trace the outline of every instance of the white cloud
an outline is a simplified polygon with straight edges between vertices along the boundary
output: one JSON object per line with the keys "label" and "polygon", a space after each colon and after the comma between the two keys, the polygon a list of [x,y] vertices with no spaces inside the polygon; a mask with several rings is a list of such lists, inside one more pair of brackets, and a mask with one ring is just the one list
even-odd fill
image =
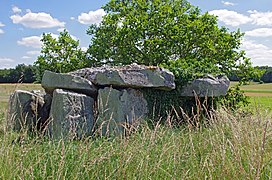
{"label": "white cloud", "polygon": [[75,17],[70,17],[71,20],[75,20]]}
{"label": "white cloud", "polygon": [[245,50],[247,56],[250,57],[253,63],[253,65],[263,66],[267,65],[272,66],[272,48],[259,43],[254,42],[256,41],[248,40],[244,39],[242,42],[242,44],[241,48]]}
{"label": "white cloud", "polygon": [[[25,37],[18,41],[17,42],[18,45],[20,45],[28,47],[37,48],[41,48],[42,44],[41,39],[42,39],[42,35],[40,36],[33,36]],[[50,33],[53,38],[57,39],[59,36],[59,35],[52,33]],[[31,55],[31,53],[36,54],[36,53],[39,54],[38,51],[29,51],[29,54],[27,55]],[[72,39],[77,40],[79,39],[75,36],[71,35]]]}
{"label": "white cloud", "polygon": [[[250,10],[248,11],[249,15],[244,15],[237,12],[224,9],[218,9],[220,10],[215,10],[208,12],[211,14],[218,16],[219,21],[221,21],[225,23],[227,25],[234,26],[238,26],[240,25],[249,23],[253,25],[262,26],[272,26],[272,12],[269,11],[265,12],[259,12],[255,10]],[[221,2],[225,2],[225,3],[227,2],[223,1]]]}
{"label": "white cloud", "polygon": [[14,60],[10,58],[6,58],[0,57],[0,61],[1,63],[6,62],[14,62]]}
{"label": "white cloud", "polygon": [[39,55],[40,53],[40,51],[27,51],[27,53],[26,54],[30,56]]}
{"label": "white cloud", "polygon": [[234,26],[238,26],[244,24],[246,24],[252,22],[252,19],[247,16],[243,15],[244,14],[237,13],[237,12],[224,9],[220,9],[222,10],[215,10],[208,12],[211,14],[218,16],[218,19],[223,22],[227,25]]}
{"label": "white cloud", "polygon": [[66,29],[64,28],[60,28],[56,30],[59,32],[62,32]]}
{"label": "white cloud", "polygon": [[102,21],[102,17],[107,14],[105,12],[103,9],[99,9],[95,11],[89,11],[89,13],[82,13],[78,16],[78,20],[80,23],[89,25],[92,24],[98,24]]}
{"label": "white cloud", "polygon": [[0,66],[1,70],[3,68],[10,68],[14,66],[11,64],[15,62],[16,61],[10,58],[2,57],[0,57]]}
{"label": "white cloud", "polygon": [[60,27],[64,27],[65,25],[65,23],[64,22],[60,22],[58,19],[54,18],[49,14],[42,12],[36,13],[32,13],[31,11],[26,13],[28,14],[21,16],[17,14],[10,17],[15,24],[21,24],[26,27],[31,28],[47,28]]}
{"label": "white cloud", "polygon": [[226,6],[235,6],[236,4],[231,2],[225,1],[221,1],[222,4]]}
{"label": "white cloud", "polygon": [[42,44],[43,43],[39,40],[41,40],[41,36],[31,36],[29,37],[25,37],[18,41],[17,40],[17,44],[22,45],[27,47],[40,48]]}
{"label": "white cloud", "polygon": [[272,26],[272,12],[259,12],[255,10],[252,11],[251,9],[250,11],[247,11],[250,13],[250,17],[253,21],[253,25],[254,24],[261,26]]}
{"label": "white cloud", "polygon": [[31,59],[31,57],[27,56],[23,56],[22,59]]}
{"label": "white cloud", "polygon": [[[5,25],[4,24],[0,22],[0,27],[4,27]],[[0,29],[0,34],[3,34],[4,32],[4,30]]]}
{"label": "white cloud", "polygon": [[246,36],[259,37],[269,37],[271,36],[272,38],[272,28],[257,28],[259,29],[255,29],[250,31],[246,31],[245,34]]}
{"label": "white cloud", "polygon": [[13,13],[21,13],[23,11],[21,9],[16,6],[13,6],[12,9]]}
{"label": "white cloud", "polygon": [[28,51],[27,50],[26,55],[22,56],[21,59],[26,60],[33,60],[37,58],[37,57],[40,53],[40,51]]}

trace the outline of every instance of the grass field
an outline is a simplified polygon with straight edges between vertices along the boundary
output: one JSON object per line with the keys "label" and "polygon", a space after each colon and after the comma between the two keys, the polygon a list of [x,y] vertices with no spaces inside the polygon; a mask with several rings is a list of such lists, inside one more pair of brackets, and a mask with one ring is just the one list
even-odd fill
{"label": "grass field", "polygon": [[16,90],[18,89],[23,90],[41,90],[42,88],[40,84],[0,84],[0,110],[4,110],[7,105],[8,100],[10,95]]}
{"label": "grass field", "polygon": [[[241,87],[241,88],[250,99],[251,105],[253,107],[260,107],[264,109],[272,110],[272,83],[262,84],[260,84],[256,82],[252,82],[248,85],[245,85]],[[231,82],[231,86],[233,86],[237,84],[237,82]]]}
{"label": "grass field", "polygon": [[249,96],[258,96],[256,97],[265,96],[272,96],[272,83],[269,83],[265,84],[253,84],[241,86],[243,87],[241,89],[245,91]]}
{"label": "grass field", "polygon": [[[1,125],[0,138],[0,179],[272,179],[272,130],[271,111],[265,111],[261,110],[256,113],[250,114],[238,113],[234,114],[226,109],[222,108],[212,114],[209,119],[210,125],[206,127],[201,126],[197,128],[193,128],[189,124],[178,128],[173,128],[171,124],[165,125],[156,124],[151,128],[148,124],[143,124],[141,129],[128,137],[104,138],[87,139],[79,141],[65,141],[61,140],[57,142],[39,138],[32,138],[23,133],[18,134],[7,132]],[[40,89],[40,85],[21,85],[17,87],[14,85],[0,85],[4,106],[7,102],[7,96],[15,89]],[[259,102],[259,105],[251,106],[255,108],[269,106],[271,100],[269,96],[255,96],[250,98],[252,102]],[[262,93],[262,90],[269,91],[269,85],[260,87],[251,85],[242,88],[247,92],[253,90],[259,90],[258,93],[265,94],[270,93]],[[4,123],[4,115],[0,116],[0,122]],[[1,108],[4,113],[6,106]]]}
{"label": "grass field", "polygon": [[255,106],[261,107],[265,109],[272,110],[272,83],[262,84],[253,83],[253,84],[246,85],[242,86],[241,90],[245,91],[245,94],[250,97],[250,102],[251,102],[253,107],[257,107]]}

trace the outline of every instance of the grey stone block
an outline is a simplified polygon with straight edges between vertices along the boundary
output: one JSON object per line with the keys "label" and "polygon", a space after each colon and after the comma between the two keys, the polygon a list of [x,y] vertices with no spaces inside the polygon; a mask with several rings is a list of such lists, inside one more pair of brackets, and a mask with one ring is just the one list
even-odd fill
{"label": "grey stone block", "polygon": [[98,118],[96,124],[99,132],[103,135],[123,134],[128,132],[132,129],[137,127],[142,119],[144,118],[147,113],[147,101],[145,100],[141,91],[129,88],[127,89],[119,90],[107,87],[103,89],[100,89],[98,95]]}
{"label": "grey stone block", "polygon": [[86,137],[91,135],[93,130],[94,118],[93,110],[94,102],[93,98],[83,94],[80,94],[69,91],[68,90],[56,89],[53,94],[52,104],[51,106],[49,122],[48,129],[49,135],[54,139],[61,139],[59,138],[68,139],[81,138]]}
{"label": "grey stone block", "polygon": [[48,117],[49,112],[48,112],[47,108],[49,103],[52,103],[47,99],[49,98],[44,99],[45,95],[41,95],[21,90],[16,90],[10,97],[9,104],[7,122],[8,120],[8,128],[14,129],[12,130],[19,131],[26,130],[31,132],[36,131],[41,129]]}
{"label": "grey stone block", "polygon": [[191,97],[196,95],[200,97],[215,97],[227,95],[226,94],[229,87],[230,83],[229,79],[225,76],[220,76],[214,77],[210,75],[206,77],[193,80],[192,82],[184,86],[182,90],[181,96],[187,96]]}
{"label": "grey stone block", "polygon": [[56,73],[48,71],[45,71],[43,76],[41,86],[45,89],[47,93],[52,94],[55,89],[60,89],[73,90],[73,91],[85,94],[92,96],[96,96],[97,94],[97,88],[89,81],[88,80],[81,77],[69,74]]}
{"label": "grey stone block", "polygon": [[104,67],[92,68],[88,68],[82,69],[74,72],[68,73],[78,76],[80,76],[87,79],[93,83],[99,86],[110,86],[118,88],[154,88],[164,90],[170,90],[175,89],[174,74],[169,71],[165,69],[155,66],[147,66],[132,64],[133,65],[122,66],[110,67],[108,66]]}

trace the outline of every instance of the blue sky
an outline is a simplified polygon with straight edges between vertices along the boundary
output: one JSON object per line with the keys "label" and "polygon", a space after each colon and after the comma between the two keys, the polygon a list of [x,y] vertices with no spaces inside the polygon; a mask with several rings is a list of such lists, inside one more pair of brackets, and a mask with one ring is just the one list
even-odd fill
{"label": "blue sky", "polygon": [[[90,42],[90,38],[86,33],[88,26],[93,23],[99,23],[105,12],[100,9],[102,5],[106,4],[109,0],[80,0],[76,1],[70,0],[23,0],[0,0],[0,69],[14,67],[20,63],[31,64],[34,62],[40,51],[41,44],[40,39],[42,33],[51,33],[56,37],[65,27],[75,39],[79,39],[81,48],[86,49]],[[243,41],[242,47],[246,52],[248,57],[250,57],[254,65],[267,65],[272,66],[272,0],[252,0],[248,1],[242,0],[232,0],[228,1],[214,0],[189,0],[193,5],[198,6],[202,11],[217,15],[219,20],[219,25],[225,26],[232,31],[240,28],[242,32],[246,32]]]}

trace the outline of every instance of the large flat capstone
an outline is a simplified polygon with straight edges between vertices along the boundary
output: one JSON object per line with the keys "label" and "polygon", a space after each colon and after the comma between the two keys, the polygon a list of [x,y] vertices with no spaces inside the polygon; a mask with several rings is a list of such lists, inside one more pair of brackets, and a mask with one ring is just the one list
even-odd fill
{"label": "large flat capstone", "polygon": [[47,96],[26,91],[22,90],[16,90],[10,97],[9,104],[7,122],[8,120],[8,128],[10,128],[16,131],[20,131],[25,130],[31,132],[41,130],[43,129],[49,114],[48,109],[49,104],[51,103],[49,98]]}
{"label": "large flat capstone", "polygon": [[41,86],[45,89],[47,93],[52,94],[55,89],[63,89],[72,90],[76,92],[83,93],[92,96],[96,96],[97,94],[97,88],[88,80],[81,77],[70,74],[55,73],[50,71],[45,71],[43,76]]}
{"label": "large flat capstone", "polygon": [[170,90],[175,89],[174,74],[169,71],[165,69],[155,66],[148,66],[133,64],[131,65],[124,66],[108,67],[86,68],[74,72],[68,73],[73,75],[80,76],[88,80],[97,85],[104,86],[120,87],[125,88],[123,87],[132,88],[154,88],[164,90]]}
{"label": "large flat capstone", "polygon": [[194,80],[190,83],[184,86],[182,90],[181,96],[188,96],[211,97],[225,96],[229,87],[230,83],[229,79],[225,76],[220,76],[214,77],[209,75],[209,76],[203,78],[199,78]]}
{"label": "large flat capstone", "polygon": [[91,135],[93,130],[94,119],[93,108],[94,102],[93,98],[83,94],[75,93],[67,90],[57,89],[53,93],[52,105],[51,106],[49,122],[48,129],[49,135],[54,139],[58,139],[62,138],[66,139],[70,139],[86,137]]}
{"label": "large flat capstone", "polygon": [[98,97],[98,118],[96,124],[99,133],[103,135],[122,134],[129,132],[134,128],[138,126],[140,121],[144,118],[147,113],[147,101],[145,100],[141,91],[129,88],[128,89],[119,90],[107,87],[99,90]]}

